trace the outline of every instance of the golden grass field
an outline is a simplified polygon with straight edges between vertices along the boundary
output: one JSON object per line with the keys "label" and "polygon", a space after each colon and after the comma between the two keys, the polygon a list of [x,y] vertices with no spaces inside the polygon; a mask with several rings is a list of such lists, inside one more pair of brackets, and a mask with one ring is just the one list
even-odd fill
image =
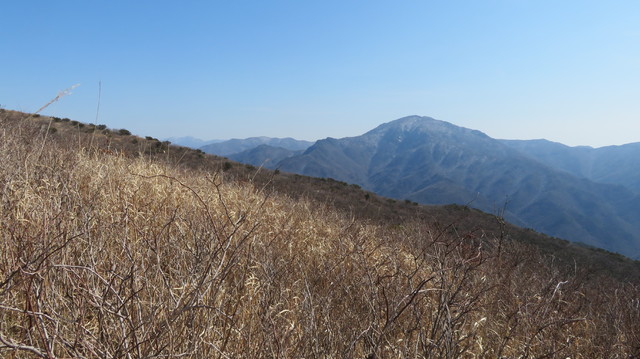
{"label": "golden grass field", "polygon": [[532,246],[499,238],[464,238],[418,221],[391,226],[354,218],[316,201],[272,192],[248,180],[240,181],[223,172],[190,169],[140,155],[125,154],[69,132],[50,130],[51,120],[25,117],[7,110],[0,113],[0,358],[519,358],[640,358],[640,289],[636,283],[625,283],[606,276],[586,276],[578,267],[573,271],[561,270],[552,257],[542,255]]}

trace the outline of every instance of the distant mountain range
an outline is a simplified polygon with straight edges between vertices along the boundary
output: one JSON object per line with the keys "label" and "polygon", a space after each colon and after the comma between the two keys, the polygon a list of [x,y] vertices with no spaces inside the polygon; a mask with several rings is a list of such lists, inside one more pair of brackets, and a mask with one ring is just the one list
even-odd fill
{"label": "distant mountain range", "polygon": [[208,145],[202,148],[206,152],[225,155],[239,161],[316,177],[326,177],[359,185],[380,195],[427,204],[465,204],[491,213],[502,214],[511,222],[558,237],[584,243],[624,254],[633,258],[640,258],[640,144],[600,148],[570,147],[544,140],[528,141],[496,140],[478,131],[467,129],[427,117],[411,116],[384,124],[360,136],[340,139],[329,138],[318,141],[303,152],[274,143],[255,141],[255,145],[235,139],[234,145],[221,143]]}
{"label": "distant mountain range", "polygon": [[214,143],[222,142],[225,140],[204,140],[189,136],[184,137],[174,137],[166,138],[165,140],[169,141],[174,144],[195,149],[197,149],[203,146]]}
{"label": "distant mountain range", "polygon": [[238,162],[250,164],[256,166],[262,166],[266,168],[274,169],[278,167],[279,163],[283,160],[303,153],[305,149],[295,150],[282,147],[277,147],[264,144],[258,146],[241,152],[229,155],[226,157]]}
{"label": "distant mountain range", "polygon": [[298,140],[290,138],[252,137],[244,139],[216,140],[204,140],[189,136],[184,137],[172,137],[164,139],[174,144],[201,150],[206,153],[225,157],[240,162],[273,169],[284,159],[301,153],[314,143],[310,141]]}
{"label": "distant mountain range", "polygon": [[294,138],[282,138],[260,137],[253,137],[245,139],[233,139],[206,145],[199,148],[206,153],[228,157],[231,155],[239,154],[245,151],[254,149],[259,146],[264,145],[269,147],[262,147],[266,151],[272,151],[272,148],[278,148],[294,152],[297,151],[302,151],[311,146],[314,142],[292,139]]}

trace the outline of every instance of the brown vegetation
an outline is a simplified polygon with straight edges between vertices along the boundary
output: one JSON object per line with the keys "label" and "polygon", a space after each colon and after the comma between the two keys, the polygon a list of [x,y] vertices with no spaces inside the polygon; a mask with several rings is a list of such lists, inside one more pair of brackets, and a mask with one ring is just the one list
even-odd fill
{"label": "brown vegetation", "polygon": [[[340,212],[325,202],[283,195],[240,164],[222,172],[225,160],[206,156],[211,167],[195,170],[199,152],[176,149],[151,138],[131,143],[132,136],[75,126],[75,131],[43,118],[24,120],[18,113],[0,112],[0,188],[0,357],[83,358],[495,358],[634,358],[640,356],[640,289],[636,284],[588,274],[580,265],[569,270],[533,246],[481,231],[462,233],[415,218],[392,224]],[[184,151],[177,157],[169,157],[167,151]],[[238,166],[255,176],[239,175]],[[127,143],[129,151],[115,145]]]}

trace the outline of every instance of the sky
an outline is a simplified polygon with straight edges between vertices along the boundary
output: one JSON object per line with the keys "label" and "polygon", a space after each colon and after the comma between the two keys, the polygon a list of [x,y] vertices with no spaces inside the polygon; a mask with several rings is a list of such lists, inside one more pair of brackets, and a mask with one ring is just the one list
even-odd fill
{"label": "sky", "polygon": [[80,85],[41,113],[125,129],[139,135],[163,138],[188,135],[207,140],[257,136],[288,137],[310,140],[356,136],[384,123],[409,115],[427,116],[484,132],[493,138],[518,139],[544,138],[570,145],[606,146],[640,141],[640,1],[540,0],[422,0],[224,1],[23,0],[2,2],[0,34],[0,107],[33,113],[71,85]]}

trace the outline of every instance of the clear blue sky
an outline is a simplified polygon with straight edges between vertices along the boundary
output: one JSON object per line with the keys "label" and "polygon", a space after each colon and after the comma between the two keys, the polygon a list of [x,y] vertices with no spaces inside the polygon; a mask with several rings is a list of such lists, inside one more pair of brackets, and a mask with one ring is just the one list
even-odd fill
{"label": "clear blue sky", "polygon": [[95,122],[99,81],[103,85],[98,123],[160,138],[191,135],[207,140],[255,136],[292,137],[309,140],[359,135],[384,122],[412,114],[428,116],[485,132],[492,137],[519,139],[544,138],[572,145],[600,146],[640,141],[640,1],[550,1],[544,0],[426,1],[335,0],[314,1],[165,1],[5,0],[0,8],[0,106],[7,108],[33,112],[65,88],[80,83],[73,93],[47,109],[43,113],[88,122]]}

